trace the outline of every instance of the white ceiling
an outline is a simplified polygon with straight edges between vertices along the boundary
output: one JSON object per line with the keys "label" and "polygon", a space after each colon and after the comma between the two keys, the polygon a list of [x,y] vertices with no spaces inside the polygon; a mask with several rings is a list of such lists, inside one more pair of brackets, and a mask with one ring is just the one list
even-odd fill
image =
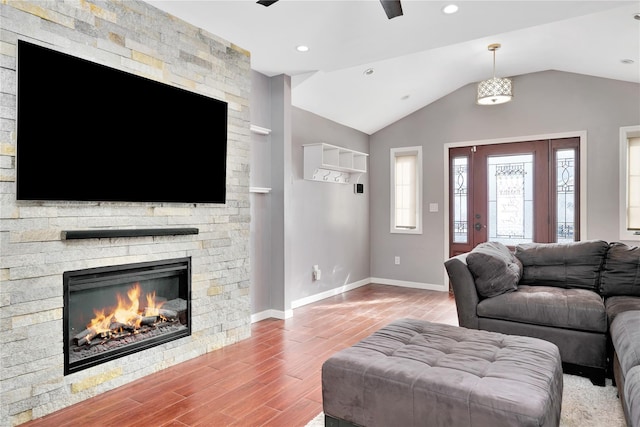
{"label": "white ceiling", "polygon": [[[404,15],[388,20],[378,0],[323,1],[301,0],[281,0],[266,8],[252,0],[216,1],[148,0],[150,4],[241,47],[251,52],[252,69],[268,76],[283,74],[292,75],[292,105],[366,133],[371,134],[465,85],[492,77],[493,58],[487,47],[490,43],[502,43],[502,48],[496,52],[496,76],[507,77],[547,70],[557,70],[640,83],[640,21],[633,16],[640,13],[640,1],[562,1],[402,0]],[[459,12],[453,15],[444,15],[440,9],[450,3],[458,4]],[[294,48],[301,44],[309,46],[309,52],[300,53]],[[363,72],[372,67],[376,72],[366,77]],[[634,64],[623,64],[622,59],[632,59]]]}

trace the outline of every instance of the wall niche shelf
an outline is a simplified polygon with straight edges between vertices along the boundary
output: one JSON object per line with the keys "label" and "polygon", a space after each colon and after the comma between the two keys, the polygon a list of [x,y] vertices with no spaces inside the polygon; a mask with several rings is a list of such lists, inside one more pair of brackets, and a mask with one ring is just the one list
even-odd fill
{"label": "wall niche shelf", "polygon": [[325,143],[303,144],[304,154],[304,178],[308,180],[336,183],[347,184],[351,182],[356,183],[360,175],[367,172],[367,160],[368,154],[345,148]]}

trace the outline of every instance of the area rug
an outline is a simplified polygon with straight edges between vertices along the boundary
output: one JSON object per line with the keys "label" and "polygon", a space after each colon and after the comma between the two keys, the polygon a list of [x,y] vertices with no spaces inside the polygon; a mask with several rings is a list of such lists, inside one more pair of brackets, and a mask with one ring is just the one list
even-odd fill
{"label": "area rug", "polygon": [[[611,380],[607,380],[606,387],[593,386],[587,378],[564,374],[563,379],[563,397],[560,427],[622,427],[626,426],[622,407],[617,395],[617,388],[612,385]],[[324,414],[320,413],[305,427],[324,427]]]}

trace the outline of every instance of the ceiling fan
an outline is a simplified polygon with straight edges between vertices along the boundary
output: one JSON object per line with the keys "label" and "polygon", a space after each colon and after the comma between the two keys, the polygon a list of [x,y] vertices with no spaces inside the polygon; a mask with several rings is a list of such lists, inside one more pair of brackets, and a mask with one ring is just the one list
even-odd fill
{"label": "ceiling fan", "polygon": [[[402,16],[403,14],[402,8],[400,0],[379,0],[382,5],[388,18],[391,19],[398,16]],[[266,7],[267,7],[277,2],[279,0],[260,0],[256,2]]]}

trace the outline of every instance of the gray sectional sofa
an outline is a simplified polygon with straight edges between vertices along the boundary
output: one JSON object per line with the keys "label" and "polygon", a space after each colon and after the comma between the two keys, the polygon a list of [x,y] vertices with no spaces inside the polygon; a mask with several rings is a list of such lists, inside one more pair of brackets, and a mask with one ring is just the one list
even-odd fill
{"label": "gray sectional sofa", "polygon": [[583,242],[518,245],[513,252],[498,242],[482,243],[470,252],[450,258],[445,263],[455,297],[460,326],[497,332],[545,339],[558,346],[565,371],[590,377],[594,384],[605,385],[605,376],[612,376],[618,389],[628,425],[640,427],[640,248],[597,240]]}

